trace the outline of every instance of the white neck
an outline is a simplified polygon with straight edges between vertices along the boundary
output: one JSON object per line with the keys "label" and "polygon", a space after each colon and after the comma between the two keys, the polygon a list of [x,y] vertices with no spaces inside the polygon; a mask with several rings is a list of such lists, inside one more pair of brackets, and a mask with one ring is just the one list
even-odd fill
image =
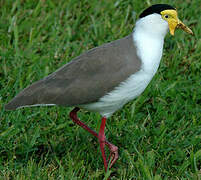
{"label": "white neck", "polygon": [[142,61],[142,68],[145,72],[150,73],[154,75],[156,72],[158,68],[162,55],[164,39],[168,29],[168,23],[162,19],[160,15],[156,14],[153,14],[138,20],[134,29],[133,34],[133,39],[137,49],[137,54]]}

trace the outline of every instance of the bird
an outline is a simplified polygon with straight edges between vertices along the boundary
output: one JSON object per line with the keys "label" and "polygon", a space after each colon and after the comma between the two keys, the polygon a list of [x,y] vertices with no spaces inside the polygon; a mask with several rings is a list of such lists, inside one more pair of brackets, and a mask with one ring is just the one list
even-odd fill
{"label": "bird", "polygon": [[[183,23],[178,17],[177,9],[172,6],[167,4],[154,4],[146,9],[140,14],[138,19],[131,34],[124,37],[91,49],[83,53],[54,72],[30,85],[14,97],[10,102],[5,105],[5,110],[15,110],[20,108],[38,106],[56,106],[73,107],[72,111],[68,114],[75,124],[79,125],[98,139],[105,170],[106,171],[114,165],[118,158],[118,147],[107,140],[105,134],[105,128],[107,119],[118,110],[122,108],[125,104],[139,96],[146,88],[157,71],[162,56],[164,40],[168,30],[173,37],[175,33],[175,29],[179,28],[192,35],[192,30]],[[77,114],[80,109],[84,109],[88,111],[97,112],[101,115],[101,123],[99,131],[96,132],[80,120]],[[108,158],[106,157],[105,146],[109,148],[110,153]]]}

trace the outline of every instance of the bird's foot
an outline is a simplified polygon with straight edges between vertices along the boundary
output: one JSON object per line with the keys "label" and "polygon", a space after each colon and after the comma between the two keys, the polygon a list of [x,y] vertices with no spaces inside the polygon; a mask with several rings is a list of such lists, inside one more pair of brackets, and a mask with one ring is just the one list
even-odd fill
{"label": "bird's foot", "polygon": [[[109,162],[109,168],[110,168],[114,165],[117,160],[119,156],[118,155],[118,147],[107,141],[105,138],[105,136],[103,136],[104,138],[100,138],[100,136],[98,136],[100,147],[103,160],[105,169],[105,171],[107,171],[108,165]],[[105,149],[105,144],[109,149],[110,153],[108,159],[106,158]]]}
{"label": "bird's foot", "polygon": [[108,162],[110,162],[110,168],[114,165],[118,158],[119,157],[118,152],[118,147],[108,142],[106,142],[106,144],[108,147],[110,151],[110,156],[109,154]]}

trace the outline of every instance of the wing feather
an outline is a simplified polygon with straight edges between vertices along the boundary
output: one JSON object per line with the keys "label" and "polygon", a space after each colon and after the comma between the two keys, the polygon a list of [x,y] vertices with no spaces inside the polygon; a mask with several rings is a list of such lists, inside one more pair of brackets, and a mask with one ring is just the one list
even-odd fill
{"label": "wing feather", "polygon": [[127,79],[130,75],[136,72],[140,69],[141,64],[139,59],[137,56],[136,49],[133,42],[132,35],[127,36],[127,37],[108,43],[96,48],[90,50],[84,53],[77,57],[73,60],[45,78],[34,83],[22,91],[5,106],[6,109],[11,110],[23,106],[38,104],[53,104],[65,106],[70,106],[86,104],[98,101],[98,99],[114,89],[116,87],[123,81]]}

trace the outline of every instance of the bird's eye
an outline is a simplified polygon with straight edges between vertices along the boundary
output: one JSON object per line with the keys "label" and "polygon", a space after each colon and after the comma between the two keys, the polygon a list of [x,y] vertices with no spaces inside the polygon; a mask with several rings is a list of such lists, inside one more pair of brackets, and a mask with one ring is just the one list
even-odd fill
{"label": "bird's eye", "polygon": [[170,17],[167,15],[164,16],[166,19]]}

